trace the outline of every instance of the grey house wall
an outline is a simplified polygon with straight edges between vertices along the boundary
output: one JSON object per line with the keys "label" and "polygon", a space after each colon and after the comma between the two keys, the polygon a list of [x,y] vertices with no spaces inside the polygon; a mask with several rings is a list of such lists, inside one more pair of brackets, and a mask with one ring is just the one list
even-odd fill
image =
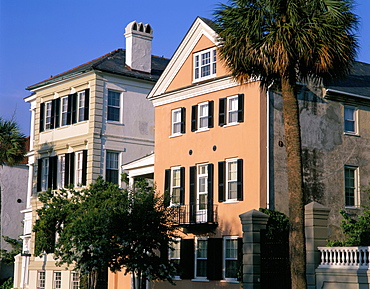
{"label": "grey house wall", "polygon": [[[12,167],[4,165],[0,167],[0,189],[1,197],[0,201],[1,205],[1,225],[0,234],[1,240],[0,245],[0,249],[12,250],[12,248],[9,244],[5,242],[1,236],[7,236],[17,240],[21,234],[22,236],[23,228],[22,224],[23,216],[20,211],[26,208],[26,204],[28,173],[28,167],[25,165],[21,165]],[[0,262],[0,279],[9,278],[7,277],[13,276],[13,265],[6,265]]]}
{"label": "grey house wall", "polygon": [[[304,169],[304,175],[306,204],[314,201],[330,208],[329,219],[329,239],[337,239],[341,237],[340,222],[342,218],[338,211],[344,207],[344,166],[349,165],[359,167],[360,205],[367,204],[368,196],[361,191],[369,186],[370,176],[370,101],[362,100],[342,95],[335,95],[323,97],[325,90],[318,87],[308,88],[304,86],[299,89],[299,98],[302,145],[302,157]],[[280,93],[269,91],[270,106],[269,104],[270,141],[269,145],[270,181],[269,191],[270,197],[270,206],[281,212],[288,213],[287,193],[287,174],[284,132],[282,110],[282,98]],[[349,135],[344,133],[344,104],[349,104],[358,108],[358,135]],[[357,214],[361,211],[357,208],[353,209],[345,208],[351,213]]]}

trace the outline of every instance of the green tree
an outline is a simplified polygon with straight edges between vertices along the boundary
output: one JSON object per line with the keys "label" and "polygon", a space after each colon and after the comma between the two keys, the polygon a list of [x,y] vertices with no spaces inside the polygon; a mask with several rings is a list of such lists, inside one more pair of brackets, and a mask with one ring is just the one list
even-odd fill
{"label": "green tree", "polygon": [[0,250],[0,261],[5,263],[6,264],[13,264],[15,260],[14,257],[20,253],[21,253],[22,248],[22,244],[23,244],[21,239],[14,239],[7,236],[2,236],[5,242],[6,242],[12,246],[12,250],[10,251],[3,249]]}
{"label": "green tree", "polygon": [[228,5],[222,4],[215,12],[216,31],[218,32],[220,44],[219,53],[236,80],[243,84],[252,78],[260,80],[262,88],[266,89],[273,81],[280,85],[283,101],[283,110],[288,173],[289,207],[290,232],[289,236],[292,283],[292,288],[306,288],[305,267],[304,204],[301,151],[301,138],[296,83],[311,80],[319,81],[343,76],[348,73],[356,54],[357,45],[354,33],[357,27],[357,17],[352,12],[352,0],[234,0]]}
{"label": "green tree", "polygon": [[[176,273],[174,264],[168,261],[168,246],[172,238],[176,236],[176,228],[173,223],[171,209],[163,207],[163,201],[146,182],[139,182],[136,186],[134,191],[122,190],[116,185],[106,182],[100,176],[96,182],[86,189],[80,190],[73,189],[43,192],[38,196],[44,206],[36,211],[39,217],[34,227],[36,235],[36,247],[35,254],[52,253],[58,258],[57,265],[73,265],[77,271],[88,276],[88,288],[95,288],[99,272],[105,269],[114,272],[124,269],[126,273],[133,273],[138,280],[138,288],[142,288],[147,279],[154,280],[167,280],[171,282]],[[158,254],[162,249],[166,247],[166,253]]]}
{"label": "green tree", "polygon": [[19,131],[19,127],[17,123],[13,120],[5,120],[0,117],[0,165],[6,164],[12,166],[23,161],[26,153],[26,140],[25,136]]}

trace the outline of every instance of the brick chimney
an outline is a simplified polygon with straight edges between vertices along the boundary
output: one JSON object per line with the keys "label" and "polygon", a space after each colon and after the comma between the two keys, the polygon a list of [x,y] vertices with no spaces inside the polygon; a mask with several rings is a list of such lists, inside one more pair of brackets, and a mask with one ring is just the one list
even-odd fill
{"label": "brick chimney", "polygon": [[137,21],[132,21],[134,22],[129,23],[125,29],[126,45],[126,65],[134,70],[151,73],[151,62],[153,31],[149,24],[138,23]]}

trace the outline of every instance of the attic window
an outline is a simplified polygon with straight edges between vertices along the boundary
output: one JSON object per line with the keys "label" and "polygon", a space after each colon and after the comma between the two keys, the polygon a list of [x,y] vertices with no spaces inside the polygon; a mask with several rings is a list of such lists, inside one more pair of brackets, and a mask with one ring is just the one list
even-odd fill
{"label": "attic window", "polygon": [[194,82],[205,80],[216,76],[216,48],[212,48],[198,52],[194,54]]}

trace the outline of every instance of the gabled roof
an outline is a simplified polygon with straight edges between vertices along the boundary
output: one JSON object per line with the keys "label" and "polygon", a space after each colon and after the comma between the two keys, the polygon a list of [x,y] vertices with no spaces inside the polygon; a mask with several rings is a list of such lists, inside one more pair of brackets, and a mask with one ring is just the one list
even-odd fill
{"label": "gabled roof", "polygon": [[185,36],[172,57],[166,68],[157,82],[147,97],[150,99],[156,96],[163,94],[167,89],[189,55],[197,43],[201,36],[206,35],[216,46],[217,42],[217,35],[214,29],[214,22],[208,19],[201,17],[197,17],[193,23]]}
{"label": "gabled roof", "polygon": [[355,62],[353,66],[349,75],[345,78],[325,83],[324,85],[328,90],[333,92],[342,93],[355,96],[361,96],[370,97],[370,64],[365,63],[361,62]]}
{"label": "gabled roof", "polygon": [[150,74],[148,73],[137,71],[132,70],[126,66],[125,61],[126,53],[126,49],[118,49],[109,53],[98,58],[52,77],[36,84],[30,86],[25,89],[31,90],[66,79],[74,76],[80,74],[92,71],[98,71],[116,74],[129,77],[151,81],[156,82],[159,78],[159,77],[167,65],[170,60],[165,58],[156,56],[152,56],[152,69]]}

